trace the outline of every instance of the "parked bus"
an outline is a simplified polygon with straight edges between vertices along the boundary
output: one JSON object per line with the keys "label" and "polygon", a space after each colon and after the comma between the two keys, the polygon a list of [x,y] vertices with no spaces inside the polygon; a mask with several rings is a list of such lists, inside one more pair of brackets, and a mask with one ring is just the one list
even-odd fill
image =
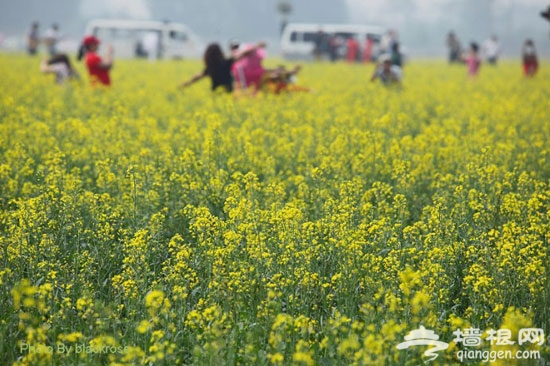
{"label": "parked bus", "polygon": [[[371,37],[375,43],[379,42],[384,31],[383,27],[357,24],[327,24],[305,23],[289,23],[285,28],[281,36],[281,52],[284,57],[290,59],[309,59],[313,57],[315,42],[318,36],[318,32],[321,31],[329,37],[334,37],[343,44],[351,37],[355,37],[362,48],[366,42],[367,37]],[[342,48],[338,50],[340,58],[342,56]]]}
{"label": "parked bus", "polygon": [[180,58],[193,58],[200,57],[204,49],[202,42],[187,26],[181,23],[154,21],[99,19],[88,22],[85,34],[97,36],[104,44],[112,44],[116,51],[117,57],[129,58],[136,57],[163,58],[167,59]]}

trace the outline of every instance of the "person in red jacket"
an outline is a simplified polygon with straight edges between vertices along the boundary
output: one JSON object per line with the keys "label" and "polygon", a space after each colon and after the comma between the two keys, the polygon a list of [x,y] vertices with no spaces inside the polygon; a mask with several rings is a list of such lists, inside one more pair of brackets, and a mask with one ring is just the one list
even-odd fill
{"label": "person in red jacket", "polygon": [[113,50],[112,46],[107,47],[107,56],[103,59],[97,54],[100,42],[99,39],[94,36],[88,36],[84,38],[78,57],[79,61],[84,55],[87,69],[91,78],[92,85],[96,85],[99,84],[107,86],[111,86],[110,71],[113,66]]}

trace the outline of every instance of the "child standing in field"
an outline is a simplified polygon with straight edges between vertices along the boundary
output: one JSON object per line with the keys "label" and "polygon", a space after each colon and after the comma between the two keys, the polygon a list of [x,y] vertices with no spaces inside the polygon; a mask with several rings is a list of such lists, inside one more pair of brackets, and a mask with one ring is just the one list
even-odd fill
{"label": "child standing in field", "polygon": [[208,46],[204,54],[204,60],[205,66],[204,70],[187,81],[181,84],[180,88],[185,88],[200,80],[205,77],[209,77],[211,80],[211,90],[214,91],[219,87],[223,87],[229,93],[233,91],[233,79],[231,70],[234,63],[250,55],[256,51],[265,47],[265,43],[259,43],[255,46],[249,48],[242,52],[234,52],[231,57],[227,58],[225,57],[219,44],[213,43]]}
{"label": "child standing in field", "polygon": [[382,54],[379,58],[379,63],[377,67],[371,77],[371,81],[374,81],[378,79],[385,85],[400,85],[402,77],[402,71],[400,67],[396,65],[392,65],[391,55],[387,54]]}
{"label": "child standing in field", "polygon": [[500,53],[500,46],[497,35],[493,35],[484,42],[482,49],[485,56],[489,64],[494,66],[497,64]]}
{"label": "child standing in field", "polygon": [[473,42],[470,45],[470,50],[467,56],[463,59],[468,68],[468,75],[472,78],[477,76],[481,64],[481,60],[479,56],[479,47],[477,43]]}
{"label": "child standing in field", "polygon": [[97,53],[100,43],[99,39],[94,36],[86,36],[84,39],[78,55],[78,60],[81,60],[85,54],[85,61],[91,80],[92,85],[97,85],[98,83],[105,86],[111,86],[110,72],[113,66],[113,50],[112,46],[108,46],[106,58],[102,59]]}
{"label": "child standing in field", "polygon": [[523,63],[524,75],[528,77],[533,77],[538,70],[538,60],[535,48],[534,43],[531,39],[527,39],[522,48],[522,59]]}

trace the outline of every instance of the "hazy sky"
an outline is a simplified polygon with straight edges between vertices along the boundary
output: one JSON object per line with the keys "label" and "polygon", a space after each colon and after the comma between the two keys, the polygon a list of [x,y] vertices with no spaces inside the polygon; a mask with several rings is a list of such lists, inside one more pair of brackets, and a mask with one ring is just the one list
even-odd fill
{"label": "hazy sky", "polygon": [[[481,42],[494,32],[500,37],[505,52],[514,56],[525,38],[534,38],[540,54],[550,54],[550,24],[538,14],[550,4],[550,0],[288,0],[294,8],[288,20],[300,22],[370,23],[396,29],[400,35],[402,43],[414,54],[436,54],[446,52],[442,46],[444,35],[453,28],[465,44],[473,40]],[[60,22],[61,30],[68,36],[78,39],[82,36],[87,20],[98,17],[111,17],[153,19],[168,19],[185,23],[207,42],[216,40],[223,42],[231,38],[247,40],[266,39],[276,46],[280,20],[275,10],[278,0],[0,0],[0,32],[8,36],[22,35],[32,21],[39,20],[43,31],[53,22]]]}
{"label": "hazy sky", "polygon": [[394,0],[390,1],[380,0],[346,0],[349,9],[354,9],[348,13],[351,22],[379,22],[388,27],[392,27],[398,30],[404,43],[428,51],[432,51],[437,48],[438,39],[440,44],[444,34],[452,29],[456,32],[464,44],[473,41],[481,42],[491,34],[496,34],[500,38],[505,53],[512,55],[518,52],[518,45],[526,38],[533,38],[539,49],[539,53],[548,55],[550,50],[550,24],[538,14],[550,4],[550,0]]}
{"label": "hazy sky", "polygon": [[[404,1],[394,0],[390,1],[386,0],[346,0],[345,2],[353,11],[350,12],[350,17],[359,19],[366,16],[370,13],[375,13],[378,15],[384,15],[385,10],[395,8],[391,3],[402,4],[412,4],[408,7],[414,9],[414,15],[422,14],[428,21],[432,20],[436,20],[442,16],[446,16],[445,9],[449,4],[459,2],[462,0],[408,0]],[[150,18],[153,14],[153,5],[152,1],[144,0],[81,0],[80,8],[83,14],[94,15],[101,14],[106,9],[114,15],[123,13],[130,16],[138,18]],[[504,8],[515,5],[520,6],[535,6],[542,9],[549,5],[549,0],[488,0],[487,3],[491,3],[495,8],[499,7]],[[266,0],[258,0],[258,2],[263,2],[267,4],[274,2]],[[290,3],[300,2],[300,0],[290,1]],[[483,0],[476,1],[480,3],[486,2]],[[310,0],[312,5],[316,0]],[[226,3],[231,3],[231,0],[227,0]]]}

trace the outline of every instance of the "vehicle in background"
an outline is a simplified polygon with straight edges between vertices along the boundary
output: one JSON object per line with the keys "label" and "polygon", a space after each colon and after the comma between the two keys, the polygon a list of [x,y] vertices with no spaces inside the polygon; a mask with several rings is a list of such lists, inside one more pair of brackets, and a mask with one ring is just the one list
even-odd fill
{"label": "vehicle in background", "polygon": [[204,49],[204,46],[198,37],[185,25],[181,23],[156,21],[129,20],[97,19],[89,22],[86,28],[86,35],[94,35],[106,44],[112,44],[116,52],[117,57],[127,58],[138,57],[147,57],[151,59],[167,59],[196,58],[201,56]]}
{"label": "vehicle in background", "polygon": [[281,34],[281,52],[283,56],[288,59],[309,59],[313,58],[315,43],[318,36],[318,32],[322,31],[326,36],[335,38],[339,44],[338,51],[338,58],[343,57],[344,50],[347,40],[353,37],[359,42],[360,48],[362,50],[367,41],[367,36],[374,40],[375,44],[379,43],[384,31],[383,27],[369,25],[355,24],[327,24],[305,23],[288,23]]}

